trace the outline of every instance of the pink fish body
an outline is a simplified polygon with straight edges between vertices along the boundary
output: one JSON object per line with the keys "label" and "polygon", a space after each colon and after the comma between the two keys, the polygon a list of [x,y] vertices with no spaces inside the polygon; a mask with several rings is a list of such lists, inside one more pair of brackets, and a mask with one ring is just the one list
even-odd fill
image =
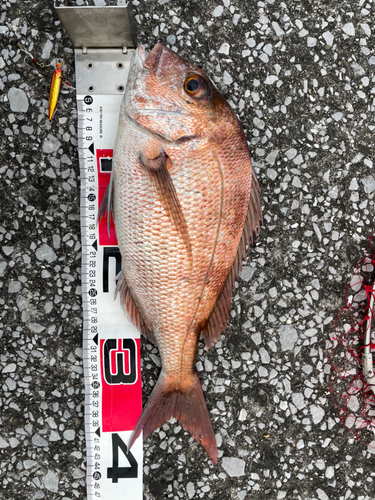
{"label": "pink fish body", "polygon": [[122,272],[117,288],[126,312],[141,332],[159,348],[162,366],[160,376],[136,426],[130,446],[142,430],[144,439],[173,415],[206,450],[213,461],[217,463],[217,450],[215,438],[195,364],[199,338],[202,332],[207,349],[219,339],[228,319],[234,282],[253,235],[258,233],[262,217],[259,198],[259,186],[252,168],[244,133],[233,111],[203,71],[159,44],[147,55],[143,46],[139,46],[134,57],[121,110],[113,162],[111,183],[104,203],[112,206],[122,261]]}

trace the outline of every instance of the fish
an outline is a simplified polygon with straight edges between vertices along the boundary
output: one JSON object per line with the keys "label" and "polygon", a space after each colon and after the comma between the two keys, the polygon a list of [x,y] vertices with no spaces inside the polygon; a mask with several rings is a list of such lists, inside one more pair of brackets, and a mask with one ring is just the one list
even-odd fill
{"label": "fish", "polygon": [[52,77],[50,90],[49,101],[49,119],[51,122],[56,107],[59,95],[61,85],[62,75],[61,63],[58,62],[55,67]]}
{"label": "fish", "polygon": [[202,334],[207,349],[211,348],[220,338],[226,327],[230,311],[232,290],[242,262],[262,223],[259,184],[251,164],[249,151],[243,130],[234,112],[204,71],[158,43],[148,54],[142,44],[137,48],[131,65],[124,97],[121,104],[118,129],[115,143],[111,178],[99,210],[99,219],[113,215],[119,247],[122,257],[122,269],[117,281],[116,292],[127,315],[144,336],[158,347],[161,360],[161,372],[152,392],[137,422],[129,444],[129,449],[143,430],[144,439],[173,416],[207,452],[215,465],[218,458],[217,444],[195,363],[199,341]]}

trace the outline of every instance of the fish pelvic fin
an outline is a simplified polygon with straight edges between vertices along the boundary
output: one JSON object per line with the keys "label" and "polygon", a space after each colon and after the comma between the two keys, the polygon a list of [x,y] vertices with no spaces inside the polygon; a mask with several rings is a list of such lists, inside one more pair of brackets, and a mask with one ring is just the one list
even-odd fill
{"label": "fish pelvic fin", "polygon": [[186,222],[178,196],[167,166],[171,166],[171,160],[163,150],[157,157],[150,159],[141,154],[139,158],[142,165],[149,174],[160,196],[161,202],[170,219],[172,220],[177,230],[181,237],[187,252],[191,270],[193,265],[193,258],[191,242]]}
{"label": "fish pelvic fin", "polygon": [[129,319],[144,336],[151,342],[156,346],[156,341],[153,333],[151,329],[147,326],[140,313],[136,305],[129,289],[127,285],[126,279],[122,271],[118,274],[118,281],[116,286],[115,295],[115,300],[119,293],[120,298],[120,302],[123,309],[125,313]]}
{"label": "fish pelvic fin", "polygon": [[182,382],[176,382],[173,378],[169,377],[162,371],[154,389],[138,421],[134,430],[129,445],[129,449],[133,444],[143,429],[143,439],[145,439],[156,429],[173,416],[178,420],[178,421],[206,451],[215,465],[217,464],[218,454],[216,440],[197,371],[194,367],[192,376]]}
{"label": "fish pelvic fin", "polygon": [[225,331],[230,312],[232,293],[236,280],[242,267],[242,260],[246,260],[246,256],[254,239],[259,233],[260,227],[263,221],[259,195],[260,191],[259,184],[253,169],[252,174],[252,181],[248,208],[246,216],[242,235],[239,244],[235,258],[220,296],[206,325],[202,332],[205,342],[206,349],[208,350],[221,338],[221,334]]}
{"label": "fish pelvic fin", "polygon": [[97,222],[101,222],[102,218],[107,218],[107,226],[108,236],[110,236],[110,219],[112,214],[114,220],[113,200],[114,198],[114,184],[113,180],[114,174],[114,165],[112,165],[112,170],[110,178],[110,182],[108,184],[103,198],[100,205],[98,213]]}

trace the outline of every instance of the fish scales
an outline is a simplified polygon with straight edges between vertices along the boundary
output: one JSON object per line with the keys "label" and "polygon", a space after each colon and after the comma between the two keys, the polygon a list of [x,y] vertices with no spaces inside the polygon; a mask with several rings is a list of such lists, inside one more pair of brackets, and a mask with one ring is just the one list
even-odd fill
{"label": "fish scales", "polygon": [[228,318],[233,284],[249,238],[260,229],[261,215],[257,181],[252,170],[246,142],[242,129],[233,111],[203,72],[158,43],[147,57],[143,46],[138,47],[130,73],[125,96],[121,108],[113,162],[111,185],[103,203],[113,205],[118,242],[122,257],[122,273],[118,287],[125,308],[133,321],[159,348],[162,367],[161,374],[137,424],[130,447],[143,428],[144,438],[173,415],[204,447],[216,464],[217,458],[216,442],[195,365],[199,338],[202,331],[208,348],[219,338]]}

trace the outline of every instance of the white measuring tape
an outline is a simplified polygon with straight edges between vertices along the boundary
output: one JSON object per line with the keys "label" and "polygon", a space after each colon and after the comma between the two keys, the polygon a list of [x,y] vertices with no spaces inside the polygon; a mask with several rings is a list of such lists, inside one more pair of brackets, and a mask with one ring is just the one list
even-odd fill
{"label": "white measuring tape", "polygon": [[[126,318],[118,300],[114,301],[115,277],[121,269],[121,257],[113,228],[108,237],[106,221],[96,224],[99,205],[110,176],[111,161],[121,96],[77,95],[78,106],[79,152],[81,175],[82,282],[82,290],[84,317],[83,340],[85,380],[85,426],[87,450],[87,480],[88,498],[112,499],[126,491],[131,499],[142,498],[142,440],[138,439],[129,453],[126,446],[142,409],[140,358],[140,336],[138,331]],[[108,132],[101,135],[100,130]]]}
{"label": "white measuring tape", "polygon": [[[78,112],[78,145],[81,180],[82,281],[82,295],[84,319],[83,342],[85,385],[85,428],[87,452],[87,499],[113,500],[119,498],[142,500],[142,466],[143,458],[142,435],[137,439],[130,452],[127,447],[130,437],[142,410],[142,399],[139,332],[127,319],[120,305],[119,298],[114,302],[115,278],[121,268],[121,259],[112,219],[110,235],[107,230],[107,220],[97,224],[98,209],[110,178],[113,151],[117,129],[120,106],[126,84],[132,53],[124,48],[97,48],[108,39],[112,44],[122,40],[127,26],[130,32],[128,14],[126,8],[90,8],[64,7],[57,10],[65,28],[75,45],[76,80]],[[100,34],[99,24],[105,34]]]}

